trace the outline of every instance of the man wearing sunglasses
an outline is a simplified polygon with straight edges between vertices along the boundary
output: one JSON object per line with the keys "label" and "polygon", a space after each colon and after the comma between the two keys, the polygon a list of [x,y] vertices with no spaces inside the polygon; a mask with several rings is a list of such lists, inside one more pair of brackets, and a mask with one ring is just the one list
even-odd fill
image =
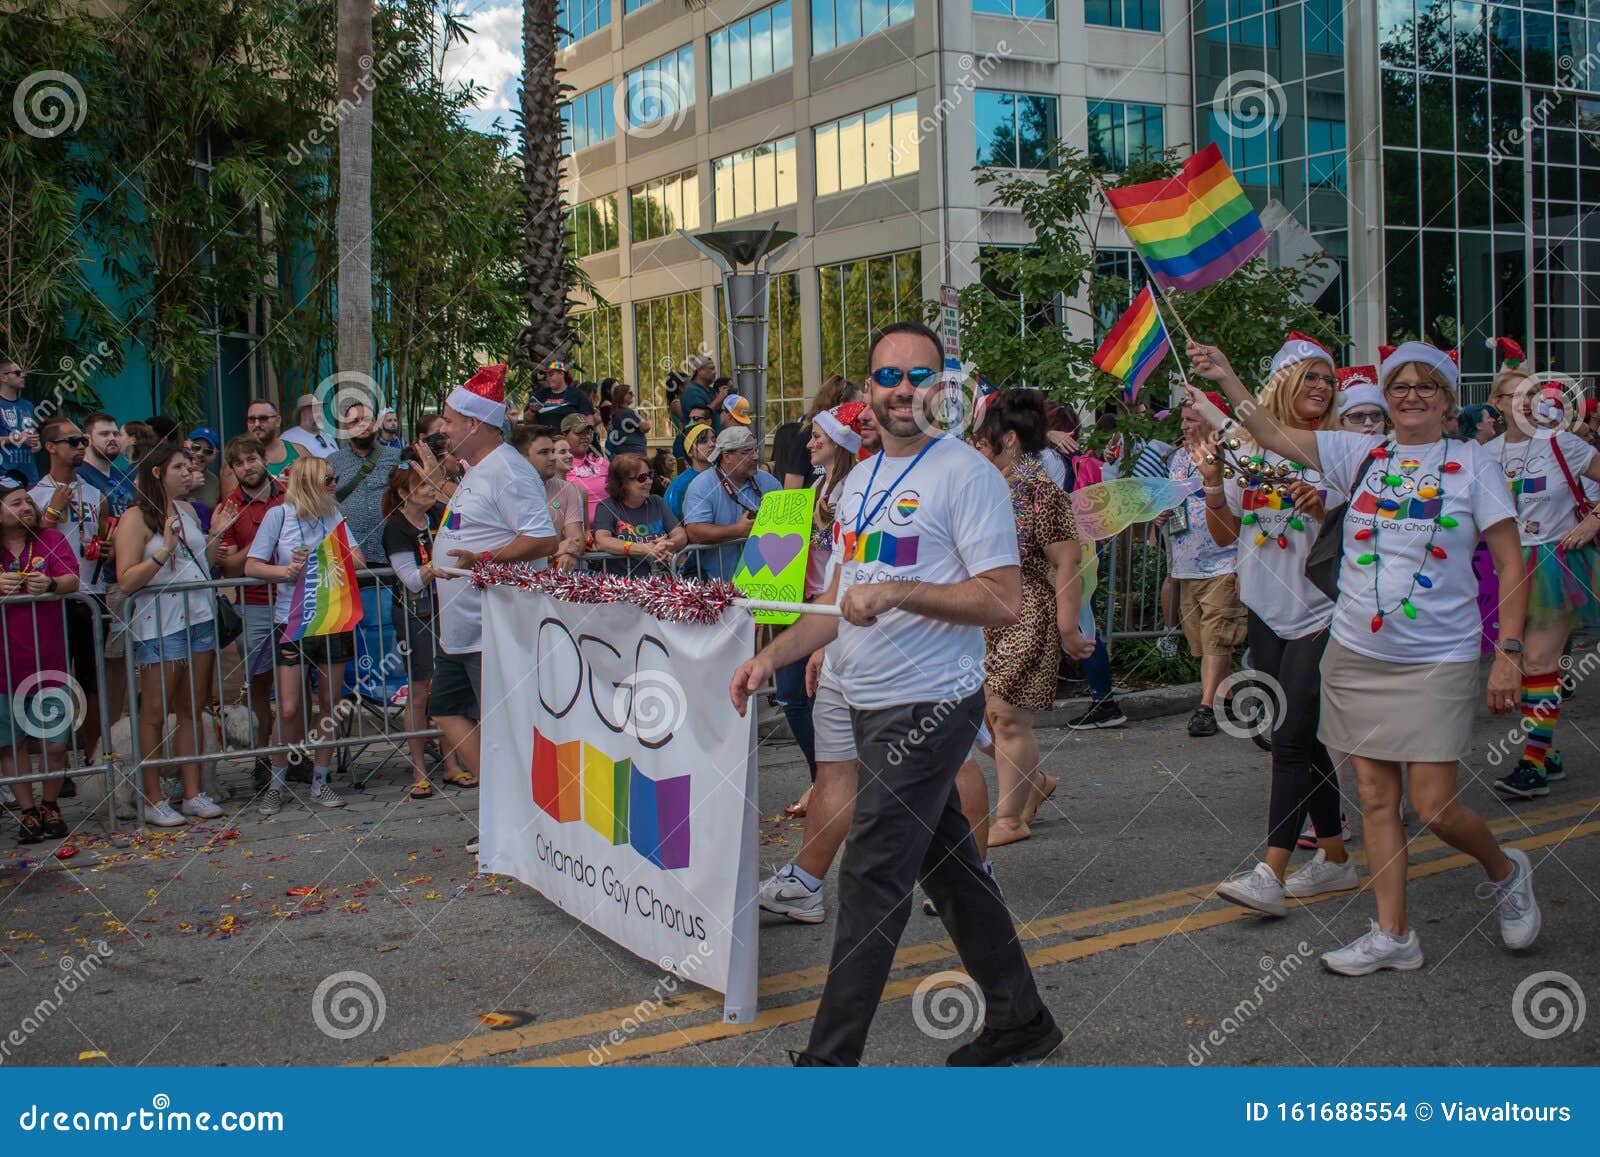
{"label": "man wearing sunglasses", "polygon": [[190,495],[191,499],[215,507],[219,500],[220,479],[215,469],[221,441],[214,428],[203,426],[191,431],[186,445],[192,460],[202,473],[202,482],[200,487]]}
{"label": "man wearing sunglasses", "polygon": [[13,359],[0,356],[0,469],[14,469],[20,471],[31,485],[39,480],[39,469],[35,456],[41,448],[41,440],[36,429],[36,411],[33,403],[21,396],[25,382],[25,373],[22,365]]}
{"label": "man wearing sunglasses", "polygon": [[572,387],[573,377],[567,364],[560,360],[551,360],[541,372],[542,383],[534,391],[533,397],[538,402],[537,425],[552,430],[560,430],[563,420],[571,414],[594,415],[594,406],[583,392]]}
{"label": "man wearing sunglasses", "polygon": [[[279,480],[300,456],[299,448],[281,437],[281,415],[275,403],[268,399],[259,398],[251,401],[246,410],[246,434],[258,442],[262,450],[262,459],[268,475]],[[240,484],[230,465],[225,463],[221,473],[220,493],[225,499]]]}
{"label": "man wearing sunglasses", "polygon": [[807,614],[734,674],[729,695],[739,713],[779,668],[835,641],[830,664],[851,709],[860,773],[853,825],[841,861],[836,935],[828,975],[806,1050],[794,1058],[799,1065],[858,1065],[919,877],[986,1002],[986,1021],[978,1037],[949,1056],[953,1066],[993,1066],[1046,1057],[1063,1036],[1043,1004],[1000,892],[982,867],[955,789],[956,776],[978,733],[983,713],[984,627],[1012,625],[1020,615],[1021,585],[1017,535],[1008,483],[987,459],[961,440],[941,436],[930,415],[940,395],[941,339],[924,324],[906,322],[887,326],[869,349],[869,397],[883,449],[850,472],[836,506],[832,582],[818,602],[837,602],[843,619]]}
{"label": "man wearing sunglasses", "polygon": [[[106,573],[115,573],[99,565],[103,553],[109,557],[109,506],[103,492],[78,477],[89,441],[76,424],[66,418],[53,418],[44,422],[39,434],[49,461],[49,473],[28,492],[41,511],[41,527],[58,530],[72,547],[80,572],[79,591],[103,603]],[[82,749],[87,756],[100,739],[99,683],[93,632],[94,610],[83,600],[67,599],[65,605],[68,651],[74,678],[83,691],[87,708],[82,723]]]}

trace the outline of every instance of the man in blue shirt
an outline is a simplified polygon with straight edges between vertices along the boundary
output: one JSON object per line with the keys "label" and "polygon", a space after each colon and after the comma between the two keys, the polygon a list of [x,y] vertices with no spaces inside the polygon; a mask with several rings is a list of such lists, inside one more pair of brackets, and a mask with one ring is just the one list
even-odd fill
{"label": "man in blue shirt", "polygon": [[699,570],[690,569],[688,576],[730,580],[738,567],[742,541],[747,538],[764,494],[782,488],[778,478],[758,468],[759,447],[749,427],[731,426],[718,434],[708,457],[710,468],[699,474],[690,482],[684,500],[684,525],[690,544],[721,545],[721,550],[699,552]]}
{"label": "man in blue shirt", "polygon": [[716,383],[716,362],[707,355],[697,355],[691,362],[692,371],[690,381],[684,386],[680,400],[680,408],[687,421],[692,421],[691,411],[702,406],[711,416],[711,423],[714,434],[720,432],[722,426],[721,415],[722,400],[727,395]]}
{"label": "man in blue shirt", "polygon": [[106,498],[112,517],[120,517],[133,500],[133,479],[113,464],[120,451],[120,432],[116,418],[109,413],[98,412],[88,416],[84,421],[82,428],[89,441],[82,464],[77,467],[78,477],[101,492]]}
{"label": "man in blue shirt", "polygon": [[41,446],[36,429],[35,407],[33,403],[21,397],[25,379],[23,367],[13,359],[0,357],[0,469],[16,469],[26,477],[30,486],[38,482],[40,475],[35,457]]}
{"label": "man in blue shirt", "polygon": [[714,437],[708,421],[701,421],[691,425],[685,432],[687,447],[688,464],[673,480],[666,490],[665,501],[679,521],[683,522],[684,502],[688,487],[697,476],[709,468],[709,456],[714,444]]}

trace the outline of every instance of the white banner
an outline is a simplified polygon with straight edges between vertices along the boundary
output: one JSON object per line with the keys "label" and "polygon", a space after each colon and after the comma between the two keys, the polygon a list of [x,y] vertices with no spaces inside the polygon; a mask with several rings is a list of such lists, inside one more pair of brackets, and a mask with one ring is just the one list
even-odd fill
{"label": "white banner", "polygon": [[754,652],[754,625],[748,612],[730,608],[716,626],[664,623],[631,606],[561,603],[540,592],[492,586],[484,590],[483,625],[481,859],[486,870],[510,875],[534,888],[576,918],[663,969],[727,995],[727,1019],[748,1021],[755,1013],[757,908],[754,704],[746,719],[735,714],[725,691],[734,669]]}

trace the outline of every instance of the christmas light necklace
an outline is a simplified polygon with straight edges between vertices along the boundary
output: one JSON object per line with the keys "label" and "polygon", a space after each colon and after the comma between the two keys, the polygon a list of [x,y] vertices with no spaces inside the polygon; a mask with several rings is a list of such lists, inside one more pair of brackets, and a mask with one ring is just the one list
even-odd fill
{"label": "christmas light necklace", "polygon": [[[1382,629],[1386,616],[1398,610],[1408,619],[1417,619],[1417,609],[1411,598],[1418,589],[1431,590],[1434,582],[1424,573],[1430,559],[1446,560],[1447,552],[1435,542],[1439,530],[1457,527],[1459,521],[1443,511],[1445,494],[1441,487],[1427,486],[1416,488],[1416,496],[1425,501],[1440,500],[1440,513],[1434,518],[1422,559],[1404,596],[1386,611],[1381,602],[1381,556],[1378,551],[1379,521],[1386,511],[1398,514],[1400,504],[1409,488],[1407,475],[1420,464],[1401,463],[1402,475],[1394,472],[1391,464],[1398,447],[1391,441],[1371,451],[1372,460],[1383,465],[1383,485],[1371,526],[1356,531],[1354,541],[1368,543],[1368,551],[1355,559],[1357,565],[1374,567],[1374,595],[1376,612],[1370,624],[1374,634]],[[1462,464],[1450,460],[1449,439],[1441,438],[1445,445],[1441,475],[1458,473]],[[1395,497],[1386,496],[1387,491],[1395,491]]]}
{"label": "christmas light necklace", "polygon": [[[1305,465],[1285,459],[1274,466],[1267,462],[1265,455],[1243,455],[1239,453],[1242,444],[1239,438],[1231,438],[1222,444],[1225,478],[1239,478],[1242,491],[1259,490],[1267,499],[1277,495],[1290,502],[1288,517],[1275,533],[1269,533],[1258,517],[1259,510],[1243,513],[1240,519],[1241,525],[1257,527],[1254,543],[1258,549],[1274,542],[1281,549],[1288,549],[1287,531],[1306,531],[1305,521],[1293,505],[1293,499],[1288,489],[1288,482],[1304,480]],[[1217,462],[1216,454],[1207,454],[1207,465]]]}

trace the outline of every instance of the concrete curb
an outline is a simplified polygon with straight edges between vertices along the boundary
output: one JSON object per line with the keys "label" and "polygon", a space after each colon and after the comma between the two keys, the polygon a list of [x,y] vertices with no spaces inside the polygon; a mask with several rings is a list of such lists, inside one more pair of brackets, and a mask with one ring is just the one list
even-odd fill
{"label": "concrete curb", "polygon": [[[1117,702],[1130,721],[1134,721],[1187,713],[1200,704],[1201,687],[1198,682],[1153,688],[1117,696]],[[1088,696],[1059,701],[1049,710],[1038,713],[1035,718],[1035,729],[1063,728],[1086,711],[1092,701]]]}

